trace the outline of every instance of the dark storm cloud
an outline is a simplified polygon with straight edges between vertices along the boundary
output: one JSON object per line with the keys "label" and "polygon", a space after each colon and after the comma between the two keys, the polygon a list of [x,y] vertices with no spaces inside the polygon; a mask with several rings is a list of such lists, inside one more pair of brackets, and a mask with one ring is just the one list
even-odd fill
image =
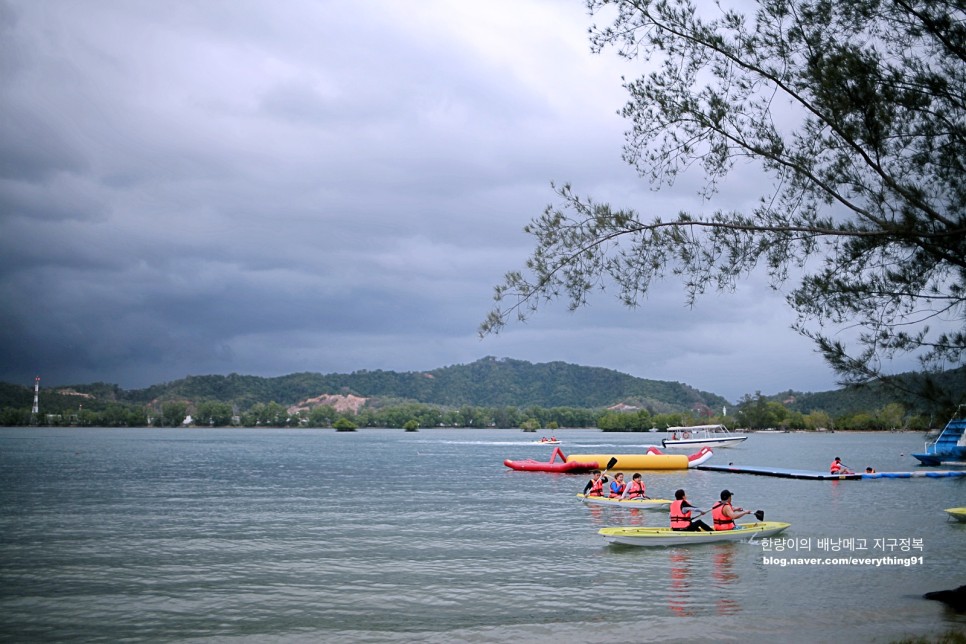
{"label": "dark storm cloud", "polygon": [[[654,195],[620,159],[624,124],[615,113],[624,101],[619,75],[636,70],[614,56],[589,54],[583,3],[527,2],[205,2],[14,0],[0,3],[0,295],[1,380],[29,384],[38,372],[48,385],[106,380],[133,388],[194,374],[234,372],[274,376],[297,371],[418,370],[471,361],[489,355],[610,367],[643,377],[678,380],[734,398],[755,390],[831,388],[831,377],[811,350],[790,330],[782,302],[756,281],[732,298],[711,298],[690,312],[675,285],[655,290],[644,307],[630,312],[603,296],[575,315],[553,305],[532,321],[480,341],[475,331],[504,272],[521,267],[532,245],[521,228],[553,199],[549,183],[572,181],[580,192],[656,214],[702,208],[691,185]],[[754,198],[737,183],[727,187],[728,199]]]}

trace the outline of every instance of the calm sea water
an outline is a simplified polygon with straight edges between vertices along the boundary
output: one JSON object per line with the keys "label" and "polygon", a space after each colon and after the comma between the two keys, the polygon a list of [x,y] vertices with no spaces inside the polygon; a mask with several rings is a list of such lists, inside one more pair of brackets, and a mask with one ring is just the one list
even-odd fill
{"label": "calm sea water", "polygon": [[[966,617],[920,597],[924,592],[966,585],[966,525],[949,522],[943,508],[966,505],[965,479],[889,479],[837,482],[792,480],[697,471],[644,474],[650,495],[668,497],[683,486],[693,503],[709,505],[725,486],[735,493],[735,505],[764,510],[767,519],[791,522],[787,535],[812,550],[765,552],[759,542],[656,549],[610,546],[595,531],[606,525],[665,525],[665,513],[586,507],[575,499],[588,477],[510,471],[503,458],[549,458],[551,447],[531,444],[540,435],[511,430],[365,430],[351,434],[324,430],[213,429],[40,429],[0,429],[0,638],[4,641],[55,641],[556,642],[682,640],[881,642],[966,628]],[[836,454],[852,467],[904,472],[917,468],[909,454],[923,447],[921,434],[757,434],[738,447],[718,450],[712,462],[824,469]],[[565,453],[639,452],[647,435],[560,429]],[[922,557],[914,566],[821,565],[786,567],[765,563],[765,557]],[[822,552],[819,541],[845,538],[866,541],[867,551]],[[908,553],[874,548],[877,538],[921,543]]]}

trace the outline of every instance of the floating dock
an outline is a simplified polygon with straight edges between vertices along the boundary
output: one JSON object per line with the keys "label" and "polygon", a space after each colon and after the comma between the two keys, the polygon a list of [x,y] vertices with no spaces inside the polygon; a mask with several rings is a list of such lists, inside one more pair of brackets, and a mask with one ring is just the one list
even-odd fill
{"label": "floating dock", "polygon": [[894,472],[871,473],[869,474],[862,473],[862,478],[872,479],[879,478],[937,478],[960,477],[966,477],[966,470],[961,471],[957,470],[937,470],[933,471]]}
{"label": "floating dock", "polygon": [[766,466],[708,465],[701,464],[694,469],[701,470],[767,476],[783,478],[815,480],[851,480],[889,478],[933,478],[966,477],[966,470],[928,470],[909,472],[856,473],[850,474],[832,474],[827,472]]}

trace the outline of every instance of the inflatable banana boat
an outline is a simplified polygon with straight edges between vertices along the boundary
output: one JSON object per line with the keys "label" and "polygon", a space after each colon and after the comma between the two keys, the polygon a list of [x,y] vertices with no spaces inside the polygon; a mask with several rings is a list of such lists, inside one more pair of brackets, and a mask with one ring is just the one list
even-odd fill
{"label": "inflatable banana boat", "polygon": [[704,447],[699,451],[689,456],[678,454],[665,454],[658,448],[651,446],[645,454],[572,454],[568,457],[556,446],[549,461],[537,461],[533,459],[517,460],[506,459],[503,464],[514,470],[565,473],[585,473],[598,469],[625,470],[680,470],[696,467],[709,459],[714,454],[710,448]]}

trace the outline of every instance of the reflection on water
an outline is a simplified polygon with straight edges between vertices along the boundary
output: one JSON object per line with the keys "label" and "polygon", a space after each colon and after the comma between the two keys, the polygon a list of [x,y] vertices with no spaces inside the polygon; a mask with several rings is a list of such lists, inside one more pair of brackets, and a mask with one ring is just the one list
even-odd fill
{"label": "reflection on water", "polygon": [[739,580],[739,576],[735,563],[736,548],[739,544],[719,544],[712,556],[712,587],[717,594],[715,601],[717,615],[731,615],[741,612],[741,606],[732,593],[732,588],[736,587]]}
{"label": "reflection on water", "polygon": [[667,549],[669,579],[668,606],[672,615],[680,617],[688,617],[714,615],[722,616],[739,614],[743,611],[742,601],[749,596],[740,589],[740,575],[735,564],[741,544],[728,543]]}
{"label": "reflection on water", "polygon": [[660,510],[645,510],[640,508],[607,506],[581,502],[587,509],[591,523],[599,528],[616,525],[644,527],[661,527],[669,524],[669,513],[668,509]]}
{"label": "reflection on water", "polygon": [[608,516],[611,509],[605,509],[603,506],[590,504],[585,504],[589,511],[592,524],[600,528],[606,526],[605,517]]}
{"label": "reflection on water", "polygon": [[691,567],[692,550],[688,548],[671,549],[669,554],[670,572],[670,592],[668,596],[668,603],[672,614],[685,617],[693,616],[694,612],[691,607],[692,602],[691,585],[692,572]]}
{"label": "reflection on water", "polygon": [[[635,527],[643,527],[648,525],[646,521],[648,515],[656,516],[660,517],[663,514],[655,511],[647,511],[637,508],[625,509],[626,517],[622,524],[623,525]],[[649,527],[657,527],[654,523]]]}

